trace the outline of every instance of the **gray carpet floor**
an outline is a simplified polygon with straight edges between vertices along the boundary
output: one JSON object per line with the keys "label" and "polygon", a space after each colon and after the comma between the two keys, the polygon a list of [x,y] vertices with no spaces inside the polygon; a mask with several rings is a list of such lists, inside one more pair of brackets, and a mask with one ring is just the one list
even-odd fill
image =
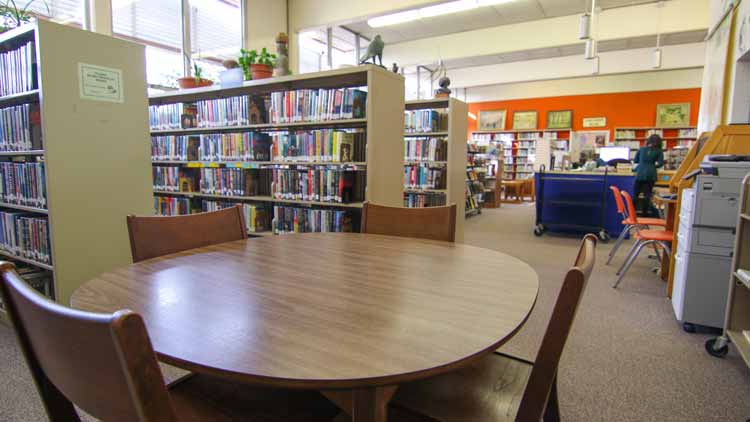
{"label": "gray carpet floor", "polygon": [[[665,285],[649,269],[655,262],[643,257],[635,264],[618,290],[611,289],[615,268],[603,265],[611,244],[600,243],[597,249],[598,261],[582,303],[559,368],[559,390],[563,421],[656,421],[660,422],[721,421],[745,422],[750,416],[750,372],[733,349],[725,359],[716,359],[705,354],[703,343],[711,334],[686,334],[674,319],[669,302],[665,295]],[[503,205],[502,209],[488,210],[466,221],[466,243],[505,252],[528,262],[538,273],[540,281],[539,300],[526,325],[502,350],[527,358],[534,358],[565,272],[572,263],[579,238],[550,235],[538,238],[531,234],[535,208],[528,205]],[[16,347],[12,333],[6,325],[0,324],[0,422],[34,422],[46,420],[26,367]],[[166,377],[171,378],[177,374],[168,369]]]}

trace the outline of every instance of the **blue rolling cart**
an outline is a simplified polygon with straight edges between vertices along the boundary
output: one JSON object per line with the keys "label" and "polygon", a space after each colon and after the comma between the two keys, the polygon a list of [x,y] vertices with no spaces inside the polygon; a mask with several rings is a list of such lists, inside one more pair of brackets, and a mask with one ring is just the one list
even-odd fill
{"label": "blue rolling cart", "polygon": [[635,177],[631,174],[604,172],[547,172],[542,168],[535,174],[536,192],[536,217],[534,234],[540,236],[547,231],[555,232],[578,233],[596,232],[601,240],[606,241],[612,236],[618,236],[623,228],[615,203],[611,198],[610,186],[614,185],[633,194]]}

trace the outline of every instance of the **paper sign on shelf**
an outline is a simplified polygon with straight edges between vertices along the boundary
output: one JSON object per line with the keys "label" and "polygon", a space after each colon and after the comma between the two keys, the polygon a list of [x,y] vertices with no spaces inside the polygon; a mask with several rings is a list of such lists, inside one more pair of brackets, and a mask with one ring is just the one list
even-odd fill
{"label": "paper sign on shelf", "polygon": [[124,103],[123,83],[122,70],[83,63],[78,63],[79,71],[80,99],[120,103]]}

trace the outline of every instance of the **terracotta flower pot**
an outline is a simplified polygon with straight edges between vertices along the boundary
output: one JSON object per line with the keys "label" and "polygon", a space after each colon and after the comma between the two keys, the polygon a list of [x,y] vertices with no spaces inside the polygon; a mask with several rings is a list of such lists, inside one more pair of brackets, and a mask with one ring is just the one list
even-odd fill
{"label": "terracotta flower pot", "polygon": [[187,89],[201,87],[209,86],[213,85],[213,81],[205,79],[197,79],[193,77],[185,77],[181,78],[178,78],[177,81],[181,89]]}
{"label": "terracotta flower pot", "polygon": [[253,64],[249,67],[251,68],[252,79],[254,80],[268,78],[272,77],[273,70],[271,66],[263,64]]}

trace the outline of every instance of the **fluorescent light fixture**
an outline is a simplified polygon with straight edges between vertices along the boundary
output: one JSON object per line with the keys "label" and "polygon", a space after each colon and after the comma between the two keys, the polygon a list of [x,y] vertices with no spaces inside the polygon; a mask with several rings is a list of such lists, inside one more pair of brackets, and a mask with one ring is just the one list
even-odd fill
{"label": "fluorescent light fixture", "polygon": [[656,69],[661,68],[662,64],[662,51],[660,48],[656,48],[653,52],[653,59],[652,68]]}
{"label": "fluorescent light fixture", "polygon": [[418,9],[404,11],[377,17],[369,19],[367,22],[370,27],[375,28],[410,22],[423,18],[428,18],[470,10],[482,7],[502,4],[511,2],[516,0],[455,0],[448,2],[439,4]]}
{"label": "fluorescent light fixture", "polygon": [[419,13],[420,17],[425,18],[433,17],[448,14],[456,13],[477,8],[476,0],[459,0],[426,7],[419,9]]}
{"label": "fluorescent light fixture", "polygon": [[417,10],[411,10],[382,16],[373,18],[368,20],[367,22],[369,26],[375,28],[399,24],[417,20],[420,18],[419,11]]}
{"label": "fluorescent light fixture", "polygon": [[591,14],[585,13],[580,17],[579,26],[579,39],[581,40],[590,39],[591,21]]}
{"label": "fluorescent light fixture", "polygon": [[600,72],[600,58],[601,57],[597,56],[596,57],[592,59],[592,70],[591,74],[594,75],[598,75]]}
{"label": "fluorescent light fixture", "polygon": [[468,117],[472,119],[473,120],[477,120],[477,118],[476,114],[472,113],[473,112],[468,112]]}

